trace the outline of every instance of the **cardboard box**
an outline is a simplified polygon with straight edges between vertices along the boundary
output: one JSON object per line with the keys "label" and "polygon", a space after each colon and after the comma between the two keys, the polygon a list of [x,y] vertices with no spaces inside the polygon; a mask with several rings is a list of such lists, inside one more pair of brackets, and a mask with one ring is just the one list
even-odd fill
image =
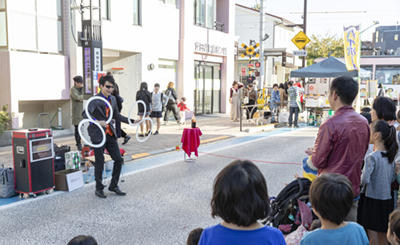
{"label": "cardboard box", "polygon": [[82,170],[68,169],[66,170],[59,171],[55,173],[55,189],[57,190],[68,191],[72,191],[79,188],[83,187],[84,184]]}

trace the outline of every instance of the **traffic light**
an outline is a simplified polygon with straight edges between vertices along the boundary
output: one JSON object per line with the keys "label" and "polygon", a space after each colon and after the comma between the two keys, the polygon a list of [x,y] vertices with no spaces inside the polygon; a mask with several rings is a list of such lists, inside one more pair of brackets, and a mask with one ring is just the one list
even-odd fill
{"label": "traffic light", "polygon": [[255,79],[255,77],[253,76],[249,76],[247,79],[248,84],[249,83],[253,83]]}
{"label": "traffic light", "polygon": [[258,61],[255,65],[256,68],[259,68],[260,67],[260,63]]}

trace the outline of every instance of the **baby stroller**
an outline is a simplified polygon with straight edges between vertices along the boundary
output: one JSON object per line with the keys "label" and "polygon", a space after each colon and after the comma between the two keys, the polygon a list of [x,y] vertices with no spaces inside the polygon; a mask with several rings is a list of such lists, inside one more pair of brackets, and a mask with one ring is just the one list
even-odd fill
{"label": "baby stroller", "polygon": [[299,206],[297,200],[299,200],[307,204],[309,201],[308,193],[312,182],[306,178],[297,178],[297,179],[288,184],[278,195],[271,205],[272,211],[267,218],[264,223],[280,229],[284,235],[288,234],[296,230],[300,224],[302,224]]}

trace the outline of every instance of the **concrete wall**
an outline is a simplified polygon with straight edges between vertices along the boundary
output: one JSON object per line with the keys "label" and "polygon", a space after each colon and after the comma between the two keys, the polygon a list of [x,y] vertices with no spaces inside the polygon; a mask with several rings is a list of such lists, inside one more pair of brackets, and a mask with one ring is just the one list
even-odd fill
{"label": "concrete wall", "polygon": [[12,111],[11,102],[11,93],[10,72],[10,62],[9,64],[10,57],[10,53],[7,51],[3,52],[0,52],[0,85],[1,89],[0,90],[0,109],[2,109],[2,105],[3,106],[7,104],[9,105],[9,107],[8,111],[11,112]]}
{"label": "concrete wall", "polygon": [[[19,102],[26,101],[60,100],[69,100],[69,89],[68,58],[64,56],[58,55],[41,54],[24,52],[16,52],[12,51],[10,54],[10,74],[11,92],[12,98],[11,102],[12,112],[16,113],[18,118],[18,113],[23,112],[19,110]],[[27,125],[32,125],[29,123],[25,125],[19,124],[20,120],[17,118],[13,126],[15,128],[27,128]],[[42,111],[34,110],[33,111],[36,115],[36,119],[38,113],[44,112],[42,107]],[[70,126],[69,120],[62,123]],[[24,118],[26,118],[28,114],[24,114]]]}

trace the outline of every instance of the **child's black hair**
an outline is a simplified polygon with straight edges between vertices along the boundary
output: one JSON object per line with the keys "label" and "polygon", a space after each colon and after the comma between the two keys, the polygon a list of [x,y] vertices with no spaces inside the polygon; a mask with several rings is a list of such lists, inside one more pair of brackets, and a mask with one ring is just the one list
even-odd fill
{"label": "child's black hair", "polygon": [[389,163],[393,162],[397,153],[398,149],[398,145],[396,139],[396,130],[394,126],[390,126],[387,122],[382,120],[379,120],[372,123],[371,128],[372,132],[370,133],[375,133],[380,132],[381,134],[381,138],[384,142],[384,144],[386,151],[387,152],[385,156],[389,158]]}
{"label": "child's black hair", "polygon": [[314,210],[317,211],[321,218],[339,225],[344,221],[350,211],[353,204],[354,194],[353,186],[352,185],[348,178],[343,175],[335,173],[328,173],[320,176],[315,179],[312,183],[310,188],[309,195],[310,201]]}
{"label": "child's black hair", "polygon": [[374,100],[373,104],[373,108],[376,112],[378,119],[387,121],[396,120],[396,106],[393,100],[387,97],[379,96]]}
{"label": "child's black hair", "polygon": [[97,245],[97,242],[92,236],[80,235],[75,237],[67,244],[70,245]]}
{"label": "child's black hair", "polygon": [[372,122],[372,118],[370,113],[368,112],[361,112],[360,114],[367,119],[369,126]]}
{"label": "child's black hair", "polygon": [[186,101],[186,97],[182,97],[181,99],[182,101]]}
{"label": "child's black hair", "polygon": [[397,113],[397,119],[400,119],[400,109]]}
{"label": "child's black hair", "polygon": [[189,233],[188,239],[187,237],[187,243],[185,244],[190,245],[197,245],[200,239],[202,233],[204,229],[202,228],[197,228],[193,230]]}
{"label": "child's black hair", "polygon": [[400,238],[400,209],[396,209],[390,214],[389,219],[390,226],[389,227],[388,226],[391,236],[394,232],[397,238],[396,240],[399,244],[400,242],[398,239]]}
{"label": "child's black hair", "polygon": [[226,222],[241,226],[247,227],[260,220],[264,219],[268,216],[270,209],[267,185],[264,177],[256,165],[250,161],[246,160],[236,160],[225,167],[217,176],[214,182],[214,187],[213,196],[211,201],[212,217],[219,216]]}

